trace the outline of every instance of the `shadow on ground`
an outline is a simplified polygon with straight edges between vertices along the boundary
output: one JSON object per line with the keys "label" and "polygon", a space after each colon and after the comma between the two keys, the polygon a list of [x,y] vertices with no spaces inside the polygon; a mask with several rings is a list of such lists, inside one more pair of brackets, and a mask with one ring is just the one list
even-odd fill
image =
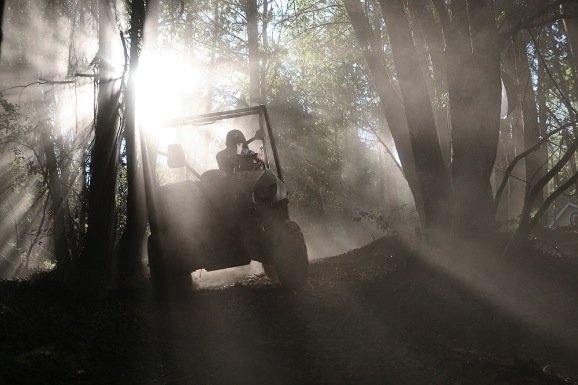
{"label": "shadow on ground", "polygon": [[[302,293],[289,293],[277,288],[263,275],[252,276],[230,287],[199,291],[176,304],[159,306],[146,289],[126,295],[116,294],[97,303],[88,304],[71,297],[67,289],[55,290],[54,283],[5,283],[0,286],[0,363],[0,384],[82,384],[452,384],[570,384],[578,378],[577,352],[573,341],[562,342],[559,336],[575,336],[576,329],[552,332],[538,327],[549,323],[527,322],[518,313],[507,311],[488,294],[468,285],[463,277],[454,277],[436,263],[424,260],[393,239],[382,239],[366,247],[312,264],[308,286]],[[538,310],[543,299],[560,298],[564,308],[556,317],[566,317],[565,325],[578,326],[576,299],[578,291],[566,292],[573,282],[568,272],[575,268],[575,263],[546,255],[524,262],[524,266],[547,267],[548,274],[540,276],[550,282],[552,277],[561,278],[547,290],[560,290],[545,297],[532,299]],[[505,287],[519,287],[516,277],[528,277],[519,273]]]}

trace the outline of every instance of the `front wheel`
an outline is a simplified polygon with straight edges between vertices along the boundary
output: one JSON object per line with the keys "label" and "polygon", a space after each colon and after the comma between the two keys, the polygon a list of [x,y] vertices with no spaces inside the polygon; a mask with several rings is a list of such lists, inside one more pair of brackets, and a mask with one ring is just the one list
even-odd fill
{"label": "front wheel", "polygon": [[308,257],[307,250],[303,235],[297,223],[289,220],[285,220],[270,227],[270,233],[268,238],[269,248],[268,246],[269,261],[273,266],[277,277],[281,285],[286,288],[294,290],[298,290],[304,287],[307,282],[308,272]]}

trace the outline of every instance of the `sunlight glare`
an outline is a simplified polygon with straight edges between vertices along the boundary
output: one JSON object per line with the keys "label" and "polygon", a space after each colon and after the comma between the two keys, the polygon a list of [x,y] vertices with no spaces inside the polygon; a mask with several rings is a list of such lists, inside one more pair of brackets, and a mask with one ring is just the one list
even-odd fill
{"label": "sunlight glare", "polygon": [[93,118],[94,94],[94,89],[92,84],[83,84],[85,85],[76,86],[63,90],[57,95],[58,103],[55,103],[55,115],[57,124],[57,128],[61,134],[65,134],[72,130],[76,132],[80,129],[88,126]]}
{"label": "sunlight glare", "polygon": [[203,80],[205,76],[200,69],[188,64],[180,57],[176,55],[166,55],[152,53],[142,57],[140,66],[135,76],[137,94],[136,107],[137,121],[143,128],[158,138],[164,121],[176,117],[192,115],[199,112],[200,89],[203,89]]}

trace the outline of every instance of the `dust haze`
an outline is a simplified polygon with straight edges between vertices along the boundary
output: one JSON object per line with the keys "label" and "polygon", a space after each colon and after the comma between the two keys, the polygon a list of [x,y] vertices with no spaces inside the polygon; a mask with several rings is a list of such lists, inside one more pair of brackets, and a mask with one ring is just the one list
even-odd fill
{"label": "dust haze", "polygon": [[[323,96],[305,112],[288,109],[284,98],[298,98],[308,91],[302,84],[290,91],[282,82],[291,82],[297,69],[306,70],[299,62],[298,47],[289,33],[273,30],[271,38],[286,46],[288,55],[283,57],[285,63],[276,69],[282,83],[271,87],[270,97],[277,100],[269,105],[282,161],[290,189],[291,215],[303,228],[311,260],[336,255],[368,243],[386,234],[401,232],[415,233],[417,222],[413,200],[403,176],[395,167],[395,162],[372,132],[387,136],[387,129],[373,113],[363,114],[344,125],[335,123],[341,105],[347,105],[350,95],[332,101],[336,108],[324,106]],[[81,193],[84,170],[81,147],[89,143],[95,111],[95,88],[93,82],[99,57],[97,6],[79,3],[70,8],[31,2],[25,3],[6,1],[3,28],[5,33],[0,64],[0,95],[18,108],[18,116],[5,115],[6,119],[16,119],[20,127],[19,137],[4,145],[2,157],[2,175],[17,172],[12,178],[25,177],[27,164],[33,165],[40,161],[26,143],[34,143],[38,128],[49,131],[48,136],[65,145],[57,153],[57,157],[75,171],[68,184],[67,196],[74,197]],[[137,117],[139,126],[157,140],[166,142],[162,125],[167,120],[196,114],[248,106],[247,67],[240,57],[214,54],[205,48],[174,44],[181,38],[160,26],[158,46],[151,48],[145,44],[137,74]],[[31,174],[36,181],[13,188],[3,188],[2,220],[3,238],[2,263],[7,276],[52,266],[54,259],[51,249],[51,215],[46,206],[46,198],[33,188],[42,174],[35,171]],[[117,33],[110,43],[114,54],[110,62],[120,77],[125,64],[125,49]],[[127,27],[129,14],[119,1],[113,8],[114,22],[120,30]],[[70,221],[72,228],[81,231],[85,219],[72,209]],[[339,98],[336,84],[327,84],[330,98]],[[211,149],[220,150],[223,135],[212,139]],[[17,166],[11,160],[14,151],[23,155]],[[208,147],[198,139],[196,149],[207,152]],[[314,61],[306,65],[313,69],[324,63]],[[119,235],[122,231],[123,219],[119,218]],[[25,260],[25,270],[17,268]]]}

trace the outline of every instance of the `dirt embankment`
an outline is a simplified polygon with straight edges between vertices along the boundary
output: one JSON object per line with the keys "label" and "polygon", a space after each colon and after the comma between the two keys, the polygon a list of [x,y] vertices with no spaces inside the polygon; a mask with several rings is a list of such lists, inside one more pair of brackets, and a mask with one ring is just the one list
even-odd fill
{"label": "dirt embankment", "polygon": [[[231,287],[199,291],[175,306],[158,306],[146,288],[133,293],[112,293],[110,297],[90,303],[83,302],[67,287],[48,280],[21,283],[7,282],[0,284],[0,384],[416,384],[568,384],[578,379],[578,341],[571,340],[578,327],[578,290],[571,291],[575,262],[543,253],[502,264],[488,260],[474,273],[467,264],[451,258],[430,258],[391,239],[384,239],[343,255],[318,261],[311,265],[309,285],[301,294],[289,293],[274,287],[264,276],[251,276]],[[526,268],[497,272],[518,265],[523,261]]]}

